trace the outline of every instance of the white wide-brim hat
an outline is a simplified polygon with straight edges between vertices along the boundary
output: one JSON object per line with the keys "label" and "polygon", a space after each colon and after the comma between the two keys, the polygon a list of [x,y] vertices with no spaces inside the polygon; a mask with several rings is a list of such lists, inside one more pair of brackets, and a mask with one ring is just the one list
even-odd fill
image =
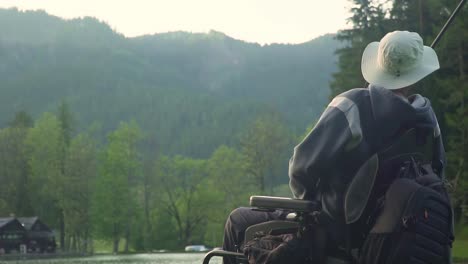
{"label": "white wide-brim hat", "polygon": [[387,89],[400,89],[412,85],[439,68],[439,63],[437,55],[433,49],[427,46],[424,46],[421,37],[417,33],[405,31],[395,31],[387,34],[382,38],[380,42],[371,42],[364,50],[361,63],[361,68],[364,79],[370,84],[383,87]]}

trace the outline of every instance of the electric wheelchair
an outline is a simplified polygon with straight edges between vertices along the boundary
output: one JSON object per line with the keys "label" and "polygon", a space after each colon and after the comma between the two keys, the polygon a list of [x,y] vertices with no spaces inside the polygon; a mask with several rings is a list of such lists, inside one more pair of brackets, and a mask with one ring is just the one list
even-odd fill
{"label": "electric wheelchair", "polygon": [[[345,223],[347,233],[343,236],[346,243],[336,243],[329,238],[329,233],[324,226],[324,222],[330,221],[328,216],[322,213],[321,202],[317,201],[311,201],[280,197],[262,196],[254,196],[250,197],[251,210],[269,211],[280,210],[291,212],[284,220],[274,220],[250,226],[245,232],[244,245],[258,236],[267,234],[274,235],[294,233],[300,238],[306,238],[313,248],[310,252],[309,261],[305,260],[305,264],[349,264],[358,262],[359,247],[347,242],[351,241],[352,224],[365,218],[367,223],[371,225],[377,216],[380,199],[384,196],[386,189],[392,182],[401,169],[403,164],[409,160],[432,163],[434,170],[442,170],[442,162],[440,145],[434,139],[434,131],[430,129],[411,128],[403,132],[391,143],[375,154],[370,160],[361,166],[346,189],[344,207],[347,211],[347,201],[363,199],[369,199],[358,211],[354,208],[349,210],[356,212],[350,219],[346,219]],[[229,257],[235,259],[238,264],[249,263],[244,253],[221,250],[214,250],[207,253],[204,258],[203,264],[209,264],[212,257]],[[370,192],[364,195],[360,190],[366,184]],[[377,176],[381,182],[376,186]],[[381,179],[386,179],[382,183]]]}

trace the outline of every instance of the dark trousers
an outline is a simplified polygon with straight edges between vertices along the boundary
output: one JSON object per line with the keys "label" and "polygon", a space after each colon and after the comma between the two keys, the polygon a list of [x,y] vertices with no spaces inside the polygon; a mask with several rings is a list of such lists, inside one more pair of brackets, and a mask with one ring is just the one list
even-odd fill
{"label": "dark trousers", "polygon": [[[242,207],[236,209],[232,211],[227,220],[225,226],[224,232],[223,249],[229,251],[240,252],[242,249],[242,245],[244,241],[245,230],[250,226],[256,224],[273,220],[285,219],[287,212],[278,210],[273,212],[254,211],[250,208]],[[223,259],[223,264],[233,264],[235,263],[234,259],[227,257]]]}

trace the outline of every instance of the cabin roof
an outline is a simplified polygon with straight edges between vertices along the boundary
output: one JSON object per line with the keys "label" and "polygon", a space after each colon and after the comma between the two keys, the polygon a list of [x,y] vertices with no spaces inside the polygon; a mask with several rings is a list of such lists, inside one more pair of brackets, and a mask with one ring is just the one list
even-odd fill
{"label": "cabin roof", "polygon": [[34,217],[18,217],[17,219],[28,232],[35,232],[33,233],[42,232],[52,232],[52,230],[36,216]]}
{"label": "cabin roof", "polygon": [[9,223],[15,219],[14,217],[0,217],[0,228],[1,228]]}
{"label": "cabin roof", "polygon": [[38,221],[38,217],[37,216],[35,217],[19,217],[17,218],[20,222],[25,228],[27,231],[31,230],[32,226]]}
{"label": "cabin roof", "polygon": [[25,232],[26,231],[23,225],[14,217],[0,217],[0,231],[13,231],[13,230]]}

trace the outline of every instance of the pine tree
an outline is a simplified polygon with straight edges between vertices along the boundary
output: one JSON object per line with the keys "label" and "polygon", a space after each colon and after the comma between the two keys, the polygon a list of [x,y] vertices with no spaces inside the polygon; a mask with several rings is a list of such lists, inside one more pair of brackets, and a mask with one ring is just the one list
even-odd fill
{"label": "pine tree", "polygon": [[366,83],[361,74],[361,56],[367,44],[374,41],[379,41],[385,35],[388,30],[388,23],[385,19],[387,12],[383,5],[380,1],[370,0],[353,0],[353,7],[351,8],[352,16],[347,20],[352,24],[352,28],[340,31],[337,35],[337,39],[345,43],[345,47],[337,50],[339,71],[333,75],[333,79],[330,85],[332,91],[331,95],[332,97],[340,93],[353,88],[363,87]]}

